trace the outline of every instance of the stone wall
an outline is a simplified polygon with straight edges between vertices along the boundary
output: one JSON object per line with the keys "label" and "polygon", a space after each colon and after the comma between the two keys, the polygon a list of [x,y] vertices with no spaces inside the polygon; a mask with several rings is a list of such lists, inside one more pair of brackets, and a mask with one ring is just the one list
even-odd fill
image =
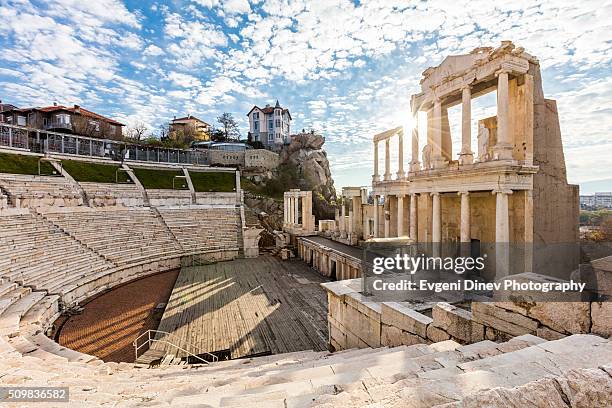
{"label": "stone wall", "polygon": [[520,302],[472,302],[471,306],[453,305],[443,302],[416,305],[408,302],[374,302],[360,293],[361,283],[360,278],[323,284],[328,293],[328,309],[329,343],[337,350],[354,348],[394,346],[438,342],[451,339],[463,344],[469,344],[483,340],[504,341],[523,334],[532,334],[548,340],[558,339],[572,334],[591,333],[606,337],[612,336],[612,325],[609,318],[612,313],[612,302],[535,302],[527,304]]}
{"label": "stone wall", "polygon": [[240,203],[235,192],[195,192],[196,204],[201,205],[211,205],[232,206]]}
{"label": "stone wall", "polygon": [[253,150],[246,150],[244,157],[244,165],[243,165],[245,169],[255,169],[272,170],[278,167],[279,163],[279,154],[263,149],[255,149]]}
{"label": "stone wall", "polygon": [[156,189],[150,189],[146,191],[151,206],[171,206],[190,205],[192,202],[192,193],[188,190],[178,190]]}
{"label": "stone wall", "polygon": [[209,164],[213,166],[238,167],[242,169],[253,170],[272,170],[278,167],[279,163],[279,154],[263,149],[250,149],[245,151],[234,151],[210,150],[207,152],[209,160]]}

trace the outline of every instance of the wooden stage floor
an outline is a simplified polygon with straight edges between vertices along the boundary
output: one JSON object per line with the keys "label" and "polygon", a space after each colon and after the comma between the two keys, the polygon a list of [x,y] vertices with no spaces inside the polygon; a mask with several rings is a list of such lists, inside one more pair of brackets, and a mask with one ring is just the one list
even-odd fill
{"label": "wooden stage floor", "polygon": [[[268,255],[253,259],[241,259],[202,266],[182,268],[160,323],[158,330],[172,333],[168,340],[176,345],[190,345],[189,349],[225,354],[233,358],[308,350],[325,350],[328,339],[327,316],[327,295],[319,283],[328,281],[301,261],[283,261]],[[186,357],[186,353],[178,351],[161,343],[154,343],[152,349],[168,348],[167,352],[178,357]]]}

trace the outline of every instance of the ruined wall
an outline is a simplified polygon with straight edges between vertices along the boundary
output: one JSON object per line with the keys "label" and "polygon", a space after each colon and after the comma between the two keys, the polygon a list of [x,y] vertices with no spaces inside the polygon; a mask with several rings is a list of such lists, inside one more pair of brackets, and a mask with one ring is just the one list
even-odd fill
{"label": "ruined wall", "polygon": [[451,339],[463,344],[469,344],[483,340],[504,341],[520,335],[531,334],[549,340],[555,340],[572,334],[591,333],[606,337],[612,336],[612,325],[609,321],[609,316],[612,311],[612,302],[538,302],[527,304],[519,302],[472,302],[470,306],[456,305],[440,302],[434,305],[417,305],[407,302],[375,302],[359,293],[360,280],[354,279],[323,284],[328,292],[328,315],[330,343],[336,350],[355,348],[395,346],[437,342]]}
{"label": "ruined wall", "polygon": [[578,243],[579,195],[578,186],[567,184],[566,170],[556,102],[543,97],[541,79],[539,70],[534,70],[534,164],[539,166],[539,171],[534,175],[533,190],[533,211],[534,249],[533,270],[566,279],[570,272],[577,267],[579,259]]}

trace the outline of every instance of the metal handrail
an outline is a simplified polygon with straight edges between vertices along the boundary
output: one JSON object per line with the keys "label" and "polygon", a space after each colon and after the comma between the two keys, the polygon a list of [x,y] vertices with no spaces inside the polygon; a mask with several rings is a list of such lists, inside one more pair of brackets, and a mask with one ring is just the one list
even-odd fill
{"label": "metal handrail", "polygon": [[[195,354],[175,344],[168,341],[155,338],[151,338],[151,333],[159,334],[160,333],[169,336],[173,336],[173,334],[168,332],[157,330],[147,330],[147,331],[138,336],[132,343],[135,348],[135,356],[138,360],[138,350],[145,345],[154,342],[158,342],[167,344],[195,358],[200,360],[206,364],[209,364],[209,361],[207,361]],[[211,357],[213,362],[218,362],[218,357],[208,352],[201,352],[200,350],[199,354],[203,354],[207,355]],[[147,341],[140,345],[138,345],[138,341],[147,334]],[[197,349],[194,345],[187,342],[187,346]]]}

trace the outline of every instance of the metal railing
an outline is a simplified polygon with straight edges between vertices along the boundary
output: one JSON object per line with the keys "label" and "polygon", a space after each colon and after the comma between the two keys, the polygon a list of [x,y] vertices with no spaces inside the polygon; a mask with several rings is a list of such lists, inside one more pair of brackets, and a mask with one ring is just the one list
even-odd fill
{"label": "metal railing", "polygon": [[67,133],[63,133],[14,125],[7,123],[0,123],[0,147],[6,147],[30,150],[37,153],[53,153],[103,158],[107,158],[118,161],[129,160],[146,162],[180,164],[209,165],[209,156],[207,151],[167,148],[107,139],[95,138]]}
{"label": "metal railing", "polygon": [[[218,362],[218,357],[208,352],[204,352],[200,351],[196,354],[185,349],[163,338],[159,339],[157,337],[158,333],[166,337],[175,336],[171,333],[157,330],[147,330],[147,331],[138,336],[132,343],[135,348],[135,359],[137,360],[139,356],[138,354],[140,349],[145,346],[156,342],[159,343],[165,344],[178,350],[206,364],[210,362],[200,357],[200,355],[206,355],[211,358],[212,362]],[[190,347],[197,351],[197,348],[188,342],[186,346]],[[147,340],[141,344],[137,343],[146,336]],[[150,336],[154,333],[154,337]]]}

